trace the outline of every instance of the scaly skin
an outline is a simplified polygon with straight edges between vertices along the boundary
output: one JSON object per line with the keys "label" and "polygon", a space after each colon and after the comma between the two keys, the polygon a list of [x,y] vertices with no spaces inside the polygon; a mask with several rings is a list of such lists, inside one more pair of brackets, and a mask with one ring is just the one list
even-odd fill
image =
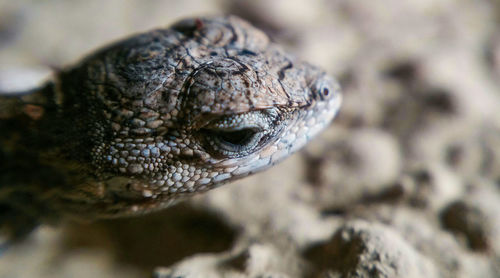
{"label": "scaly skin", "polygon": [[291,57],[270,41],[266,35],[239,18],[229,16],[183,20],[168,29],[159,29],[131,37],[98,51],[78,64],[55,74],[53,79],[42,88],[20,96],[0,98],[0,166],[0,227],[12,235],[24,234],[41,221],[50,221],[65,217],[93,219],[142,213],[166,207],[176,200],[210,189],[268,168],[302,147],[331,121],[340,106],[341,98],[338,83],[320,69]]}

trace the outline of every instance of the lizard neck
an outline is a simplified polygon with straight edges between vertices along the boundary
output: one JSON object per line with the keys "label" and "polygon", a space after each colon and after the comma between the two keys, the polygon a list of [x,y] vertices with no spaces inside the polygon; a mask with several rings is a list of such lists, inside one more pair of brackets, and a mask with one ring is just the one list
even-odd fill
{"label": "lizard neck", "polygon": [[[43,215],[49,215],[48,209],[38,198],[44,190],[56,184],[63,182],[63,178],[58,171],[43,161],[39,154],[43,151],[52,148],[55,138],[51,134],[51,126],[57,125],[56,120],[59,108],[55,100],[54,83],[50,82],[41,87],[28,91],[0,95],[0,231],[4,231],[12,236],[21,236],[37,225],[39,218]],[[24,204],[22,210],[15,204]],[[41,181],[48,179],[46,183]],[[3,217],[8,214],[9,218]]]}

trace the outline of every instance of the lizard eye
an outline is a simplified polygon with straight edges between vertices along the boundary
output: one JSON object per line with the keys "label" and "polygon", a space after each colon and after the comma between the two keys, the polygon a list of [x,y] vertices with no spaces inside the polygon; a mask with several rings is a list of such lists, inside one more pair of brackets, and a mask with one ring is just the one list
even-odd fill
{"label": "lizard eye", "polygon": [[211,148],[223,154],[244,152],[249,151],[255,148],[258,144],[263,135],[263,134],[258,128],[252,127],[254,128],[230,129],[205,128],[200,131],[205,135],[208,142]]}
{"label": "lizard eye", "polygon": [[246,129],[236,130],[232,130],[214,131],[213,133],[214,137],[217,137],[219,141],[229,144],[236,145],[246,145],[252,141],[252,140],[255,136],[257,132],[253,129],[248,128]]}
{"label": "lizard eye", "polygon": [[257,151],[268,143],[280,130],[279,126],[280,120],[278,119],[279,115],[275,109],[268,109],[239,114],[218,116],[201,125],[197,132],[200,142],[213,156],[218,158],[229,157],[233,158],[246,156]]}

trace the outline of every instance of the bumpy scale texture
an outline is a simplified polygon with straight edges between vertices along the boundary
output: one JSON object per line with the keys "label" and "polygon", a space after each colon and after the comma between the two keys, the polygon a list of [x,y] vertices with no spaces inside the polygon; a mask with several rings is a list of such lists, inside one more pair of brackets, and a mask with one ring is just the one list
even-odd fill
{"label": "bumpy scale texture", "polygon": [[98,51],[73,67],[60,71],[42,88],[20,95],[0,98],[0,227],[12,235],[23,234],[41,221],[55,220],[64,216],[90,219],[143,213],[166,207],[179,199],[268,168],[302,147],[331,121],[342,103],[338,83],[323,71],[307,63],[296,60],[271,42],[265,34],[239,18],[231,16],[182,20],[167,29],[160,29],[136,35]]}

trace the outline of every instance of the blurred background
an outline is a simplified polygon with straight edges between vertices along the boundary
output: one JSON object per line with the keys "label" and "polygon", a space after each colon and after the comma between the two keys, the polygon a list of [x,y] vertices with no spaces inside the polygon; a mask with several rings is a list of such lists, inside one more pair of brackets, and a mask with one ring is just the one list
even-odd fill
{"label": "blurred background", "polygon": [[338,117],[330,127],[302,151],[267,172],[219,188],[159,213],[143,217],[101,221],[94,223],[65,223],[56,227],[42,227],[24,242],[11,248],[0,257],[0,277],[148,277],[154,271],[166,277],[500,277],[500,0],[371,0],[287,0],[265,1],[182,0],[176,1],[148,0],[42,0],[0,0],[0,90],[19,89],[36,85],[54,69],[70,65],[98,47],[134,33],[167,26],[184,17],[217,14],[234,14],[246,19],[263,30],[286,49],[301,58],[322,67],[339,79],[344,91],[344,102]]}

